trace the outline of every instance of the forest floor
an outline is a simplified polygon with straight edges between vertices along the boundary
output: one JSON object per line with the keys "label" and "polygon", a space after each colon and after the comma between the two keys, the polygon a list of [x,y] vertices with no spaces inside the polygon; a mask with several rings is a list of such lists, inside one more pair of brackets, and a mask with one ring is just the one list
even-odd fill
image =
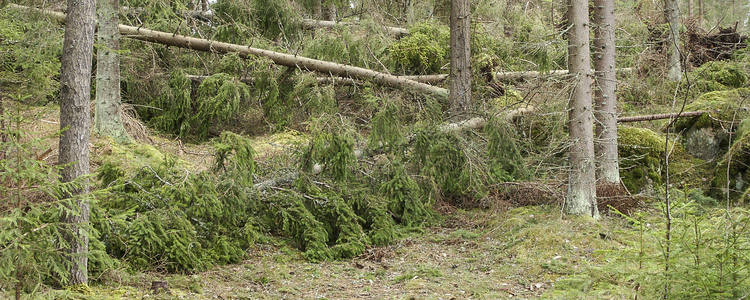
{"label": "forest floor", "polygon": [[[649,256],[659,255],[653,243],[637,244],[644,237],[626,219],[618,216],[606,216],[597,221],[563,215],[559,205],[544,205],[517,207],[490,204],[490,208],[473,210],[451,209],[452,213],[440,216],[436,222],[421,227],[401,230],[402,237],[395,243],[387,246],[368,249],[363,255],[350,260],[313,263],[306,261],[291,240],[276,237],[270,243],[258,244],[247,250],[247,258],[239,264],[215,267],[205,272],[192,274],[131,273],[124,270],[113,270],[96,279],[88,296],[70,293],[61,298],[76,299],[496,299],[528,299],[545,298],[574,299],[633,298],[639,286],[629,274],[640,273],[648,275],[659,270],[639,269],[638,256],[640,248]],[[191,164],[194,172],[204,169],[212,162],[211,146],[184,144],[176,140],[149,135],[149,139],[130,146],[118,146],[111,141],[91,138],[92,173],[105,155],[116,155],[125,148],[124,160],[134,153],[139,163],[146,163],[150,159],[164,159],[148,151],[172,153]],[[27,129],[37,137],[49,136],[58,130],[57,107],[35,109],[27,117],[40,121],[30,123]],[[273,155],[272,151],[283,151],[284,144],[298,143],[303,137],[293,131],[257,139],[259,158]],[[56,161],[57,139],[49,137],[47,147],[53,151],[43,159],[51,164]],[[156,293],[150,289],[153,281],[167,281],[171,293]],[[657,218],[657,212],[647,218]]]}
{"label": "forest floor", "polygon": [[[257,245],[248,250],[248,258],[242,263],[214,268],[206,272],[191,275],[123,274],[119,277],[110,274],[94,290],[98,296],[119,299],[404,299],[533,299],[541,298],[588,299],[632,298],[638,286],[632,281],[618,279],[617,272],[637,268],[637,263],[626,257],[634,253],[631,241],[636,238],[621,217],[609,217],[599,221],[563,217],[556,206],[520,207],[503,212],[460,210],[445,218],[442,226],[421,228],[406,232],[404,238],[392,245],[370,249],[364,254],[352,260],[308,263],[296,249],[279,238],[278,243]],[[150,288],[153,280],[167,280],[172,293],[154,295]]]}

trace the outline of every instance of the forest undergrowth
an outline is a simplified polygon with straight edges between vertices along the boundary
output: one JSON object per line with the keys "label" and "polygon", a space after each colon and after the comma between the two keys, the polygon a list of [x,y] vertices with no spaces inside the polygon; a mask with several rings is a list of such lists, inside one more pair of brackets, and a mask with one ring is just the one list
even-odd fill
{"label": "forest undergrowth", "polygon": [[[721,55],[689,61],[683,82],[663,82],[663,28],[648,21],[661,14],[652,2],[625,1],[622,7],[638,7],[637,13],[619,12],[618,67],[629,70],[619,75],[619,114],[630,116],[674,112],[680,108],[708,113],[671,123],[665,120],[620,124],[618,145],[622,183],[597,187],[602,221],[563,215],[568,167],[567,102],[576,77],[549,73],[566,67],[567,42],[559,23],[564,6],[539,0],[526,3],[474,1],[472,48],[475,104],[469,112],[455,113],[446,99],[275,65],[271,59],[206,53],[123,38],[122,44],[123,117],[134,142],[121,145],[105,137],[91,136],[91,175],[69,184],[59,184],[57,158],[59,127],[58,79],[62,29],[53,19],[8,8],[0,9],[0,198],[0,299],[19,295],[31,299],[211,299],[391,299],[604,298],[744,298],[750,289],[748,212],[745,202],[749,191],[747,50],[742,40]],[[332,3],[352,26],[306,29],[298,21],[315,12],[315,3],[269,0],[220,1],[211,6],[213,18],[187,17],[196,8],[191,1],[129,1],[127,6],[143,8],[122,13],[122,23],[173,33],[247,45],[401,75],[448,74],[449,49],[445,1],[418,3],[395,1]],[[89,271],[91,286],[66,286],[66,265],[58,249],[65,244],[59,216],[70,212],[61,195],[86,183],[93,188],[86,198],[91,204]],[[689,26],[691,37],[712,46],[711,35]],[[408,27],[410,35],[394,37],[381,24]],[[151,289],[153,282],[167,282],[169,294]],[[503,78],[505,71],[519,71],[516,77]]]}

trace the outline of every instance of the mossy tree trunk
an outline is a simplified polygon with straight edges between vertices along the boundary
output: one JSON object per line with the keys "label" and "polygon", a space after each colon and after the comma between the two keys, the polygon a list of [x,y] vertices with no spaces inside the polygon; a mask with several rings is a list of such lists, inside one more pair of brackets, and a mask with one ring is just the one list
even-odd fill
{"label": "mossy tree trunk", "polygon": [[[59,143],[59,163],[64,166],[61,172],[61,182],[71,182],[89,173],[90,91],[96,5],[95,0],[68,1],[68,13],[72,21],[66,22],[60,75],[61,81],[60,104],[60,129],[66,129],[61,135]],[[63,198],[76,197],[73,207],[69,207],[60,215],[60,221],[68,224],[65,236],[67,244],[67,256],[70,261],[70,274],[67,285],[87,284],[88,278],[87,270],[88,234],[82,225],[89,222],[89,204],[85,197],[88,192],[87,182],[83,182],[82,187],[69,190]]]}
{"label": "mossy tree trunk", "polygon": [[95,112],[94,132],[99,135],[112,137],[117,143],[125,143],[131,140],[124,127],[120,108],[121,100],[119,59],[120,37],[118,26],[119,22],[118,14],[119,0],[98,0],[98,6],[98,37],[97,64]]}
{"label": "mossy tree trunk", "polygon": [[577,74],[577,78],[568,110],[569,121],[569,132],[571,143],[569,150],[570,164],[568,192],[565,203],[565,210],[568,214],[588,216],[598,219],[599,215],[596,203],[596,188],[593,126],[592,95],[591,87],[592,79],[592,72],[590,68],[589,25],[588,0],[569,0],[569,21],[571,26],[568,32],[568,49],[569,53],[568,66],[571,74]]}
{"label": "mossy tree trunk", "polygon": [[465,111],[471,109],[471,82],[472,78],[470,46],[470,1],[466,0],[451,0],[450,25],[450,49],[451,47],[450,89],[449,100],[454,111]]}
{"label": "mossy tree trunk", "polygon": [[668,68],[667,79],[671,81],[681,81],[682,73],[680,62],[680,52],[679,47],[680,43],[679,36],[679,9],[677,0],[665,0],[664,15],[669,27],[669,35],[667,43],[668,51],[667,57]]}
{"label": "mossy tree trunk", "polygon": [[598,163],[597,178],[605,183],[620,183],[617,145],[616,75],[615,60],[615,29],[614,0],[594,0],[594,29],[595,33],[594,44],[594,58],[596,85],[594,101],[595,116],[597,121],[596,130],[595,151]]}

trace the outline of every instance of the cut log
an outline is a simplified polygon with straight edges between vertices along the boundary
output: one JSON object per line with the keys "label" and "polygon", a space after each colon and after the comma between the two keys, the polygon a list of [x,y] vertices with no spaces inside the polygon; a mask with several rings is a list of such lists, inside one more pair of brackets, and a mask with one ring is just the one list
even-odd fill
{"label": "cut log", "polygon": [[662,119],[668,119],[675,118],[696,116],[701,115],[707,113],[716,112],[718,111],[694,111],[692,112],[673,113],[663,114],[658,114],[637,116],[625,117],[618,118],[617,121],[619,123],[634,122],[655,120]]}
{"label": "cut log", "polygon": [[[303,19],[303,28],[308,29],[327,28],[331,28],[337,26],[359,26],[358,24],[349,22],[344,22],[326,21],[310,19]],[[395,27],[383,26],[387,32],[398,37],[406,36],[409,35],[409,30],[404,28]]]}
{"label": "cut log", "polygon": [[[265,57],[270,59],[276,64],[294,68],[314,71],[325,74],[371,81],[380,85],[427,94],[440,98],[447,98],[449,90],[392,75],[358,67],[319,60],[261,49],[227,43],[196,38],[140,28],[121,24],[118,29],[124,37],[172,46],[207,52],[220,53],[237,53],[244,57],[253,56]],[[24,10],[34,10],[48,15],[64,23],[66,16],[62,13],[10,4],[9,7]]]}

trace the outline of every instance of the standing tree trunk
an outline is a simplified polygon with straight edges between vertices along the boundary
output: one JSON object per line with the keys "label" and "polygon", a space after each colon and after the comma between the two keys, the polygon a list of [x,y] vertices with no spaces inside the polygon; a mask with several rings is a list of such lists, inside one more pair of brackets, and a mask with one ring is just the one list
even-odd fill
{"label": "standing tree trunk", "polygon": [[325,0],[322,2],[326,3],[327,7],[325,7],[325,16],[322,18],[329,21],[334,21],[334,22],[338,21],[337,18],[337,9],[335,1],[332,0],[326,1]]}
{"label": "standing tree trunk", "polygon": [[598,159],[597,178],[605,183],[620,183],[617,142],[616,79],[615,56],[615,29],[614,0],[594,0],[594,7],[595,33],[594,46],[595,52],[594,59],[597,87],[595,91],[594,109],[597,122],[596,131],[595,152]]}
{"label": "standing tree trunk", "polygon": [[95,112],[94,132],[102,136],[109,136],[119,143],[125,143],[131,140],[123,125],[121,107],[119,55],[120,44],[119,21],[118,14],[119,0],[99,0],[98,16],[99,24],[98,37],[99,47],[97,53],[97,64]]}
{"label": "standing tree trunk", "polygon": [[[59,145],[59,163],[64,166],[61,172],[61,182],[71,182],[89,173],[90,91],[95,19],[95,0],[68,1],[68,22],[66,22],[63,50],[61,61],[60,124],[61,129],[65,129],[60,138]],[[81,186],[67,191],[63,198],[79,196],[72,207],[68,207],[61,215],[60,220],[68,225],[65,237],[67,244],[67,256],[71,263],[68,285],[87,284],[87,269],[88,235],[86,230],[82,225],[89,222],[89,204],[85,197],[88,192],[88,182],[84,181]]]}
{"label": "standing tree trunk", "polygon": [[669,26],[669,35],[667,43],[668,45],[668,68],[667,79],[671,81],[677,81],[681,80],[682,72],[680,62],[680,52],[679,47],[680,43],[679,36],[679,9],[677,0],[665,0],[665,8],[664,10],[665,18]]}
{"label": "standing tree trunk", "polygon": [[565,203],[565,211],[570,214],[577,215],[587,215],[596,219],[600,218],[596,202],[596,189],[595,164],[593,136],[593,113],[591,105],[592,101],[591,89],[592,77],[590,65],[588,0],[570,0],[569,11],[569,21],[571,26],[568,32],[569,69],[571,74],[577,74],[577,80],[569,106],[569,134],[572,143],[569,150],[570,164],[568,193]]}
{"label": "standing tree trunk", "polygon": [[467,0],[451,0],[450,25],[450,46],[451,50],[450,87],[449,99],[454,111],[465,111],[471,108],[471,86],[472,74],[470,60],[470,2]]}

